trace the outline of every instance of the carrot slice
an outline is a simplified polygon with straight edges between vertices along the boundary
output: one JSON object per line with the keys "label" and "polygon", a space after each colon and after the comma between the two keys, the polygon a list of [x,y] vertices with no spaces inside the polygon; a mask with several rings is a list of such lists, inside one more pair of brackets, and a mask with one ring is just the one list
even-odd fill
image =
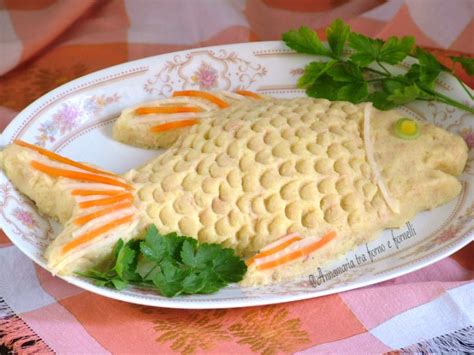
{"label": "carrot slice", "polygon": [[177,91],[173,93],[173,97],[181,96],[185,96],[198,97],[205,99],[215,104],[221,108],[226,108],[230,105],[216,96],[207,92],[194,90],[186,90],[184,91]]}
{"label": "carrot slice", "polygon": [[283,256],[282,257],[272,261],[258,265],[256,269],[262,270],[266,270],[271,269],[276,267],[290,262],[301,257],[308,255],[313,252],[322,247],[332,240],[337,234],[333,231],[323,236],[321,239],[313,243],[295,251]]}
{"label": "carrot slice", "polygon": [[31,166],[36,169],[51,176],[60,177],[64,177],[77,180],[98,182],[116,186],[126,187],[124,188],[130,189],[131,187],[127,184],[111,177],[102,176],[93,174],[85,173],[74,171],[56,168],[48,166],[36,161],[31,161]]}
{"label": "carrot slice", "polygon": [[125,200],[130,201],[132,200],[132,196],[129,192],[124,194],[118,195],[105,198],[87,201],[80,202],[79,205],[80,208],[87,208],[97,206],[101,206],[108,205],[113,203],[120,202]]}
{"label": "carrot slice", "polygon": [[62,247],[62,252],[63,254],[85,243],[94,239],[98,236],[111,230],[119,226],[131,222],[135,215],[131,214],[108,223],[103,225],[100,227],[91,230],[79,236]]}
{"label": "carrot slice", "polygon": [[236,93],[243,96],[251,97],[257,99],[262,99],[262,96],[258,94],[251,91],[243,90],[235,90],[235,94]]}
{"label": "carrot slice", "polygon": [[298,236],[294,236],[286,241],[277,245],[276,246],[269,249],[261,252],[246,261],[246,263],[248,267],[256,261],[254,260],[274,254],[284,249],[290,245],[302,239],[302,238]]}
{"label": "carrot slice", "polygon": [[86,196],[101,195],[105,195],[110,196],[117,195],[123,193],[123,191],[121,190],[94,190],[80,189],[76,189],[71,191],[71,195],[76,196]]}
{"label": "carrot slice", "polygon": [[196,124],[199,123],[199,120],[193,119],[189,119],[187,120],[183,120],[171,122],[164,123],[159,125],[153,126],[150,128],[150,132],[158,133],[170,130],[191,126]]}
{"label": "carrot slice", "polygon": [[28,143],[20,140],[15,140],[14,143],[20,146],[28,148],[37,152],[47,157],[52,160],[67,164],[90,172],[107,175],[115,176],[115,174],[98,169],[89,166],[72,160],[61,156],[57,154],[37,146]]}
{"label": "carrot slice", "polygon": [[79,217],[74,220],[74,224],[80,226],[92,220],[105,215],[114,211],[130,207],[132,206],[132,202],[125,202],[119,204],[113,205],[86,215]]}
{"label": "carrot slice", "polygon": [[198,112],[203,112],[202,108],[194,106],[164,106],[162,107],[142,107],[135,109],[134,113],[138,115],[157,114],[177,113]]}

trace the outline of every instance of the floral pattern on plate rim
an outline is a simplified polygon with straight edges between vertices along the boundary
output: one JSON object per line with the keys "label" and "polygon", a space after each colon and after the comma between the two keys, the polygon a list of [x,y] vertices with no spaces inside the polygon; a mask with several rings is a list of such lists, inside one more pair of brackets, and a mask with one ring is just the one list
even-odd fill
{"label": "floral pattern on plate rim", "polygon": [[49,219],[43,217],[38,214],[31,201],[17,192],[11,183],[8,182],[0,184],[0,215],[7,224],[11,227],[14,234],[19,236],[33,247],[37,249],[39,254],[42,254],[44,250],[53,238],[54,232]]}
{"label": "floral pattern on plate rim", "polygon": [[52,114],[50,119],[40,123],[34,144],[43,147],[56,142],[58,138],[70,133],[88,120],[101,112],[108,105],[119,102],[120,98],[119,94],[115,93],[109,96],[104,94],[87,97],[81,105],[74,102],[63,102],[57,110]]}
{"label": "floral pattern on plate rim", "polygon": [[229,52],[223,48],[217,51],[207,50],[191,51],[185,55],[177,54],[173,56],[171,60],[167,60],[158,72],[150,79],[146,80],[143,89],[150,94],[154,94],[160,97],[170,96],[173,91],[178,88],[182,90],[191,89],[209,90],[210,89],[230,90],[237,89],[246,89],[253,85],[261,78],[267,75],[268,69],[262,65],[243,58],[234,52]]}

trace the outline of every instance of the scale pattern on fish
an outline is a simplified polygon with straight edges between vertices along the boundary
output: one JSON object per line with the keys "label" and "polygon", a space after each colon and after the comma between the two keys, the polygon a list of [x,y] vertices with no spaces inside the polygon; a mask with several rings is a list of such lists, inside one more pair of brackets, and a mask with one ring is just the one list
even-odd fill
{"label": "scale pattern on fish", "polygon": [[[189,127],[180,129],[179,134],[162,145],[171,145],[165,152],[143,166],[116,178],[130,186],[122,188],[133,197],[127,212],[116,212],[116,218],[127,216],[132,211],[133,217],[99,236],[65,252],[64,245],[77,238],[77,226],[71,221],[101,208],[81,212],[78,198],[70,198],[71,185],[76,179],[54,176],[31,167],[31,161],[39,158],[38,153],[26,147],[13,144],[2,151],[2,166],[14,184],[37,203],[39,208],[65,222],[65,229],[48,248],[49,267],[55,272],[68,273],[89,267],[108,254],[117,238],[130,239],[152,222],[163,233],[174,232],[195,238],[202,242],[216,242],[232,248],[242,257],[250,257],[289,234],[317,240],[333,232],[334,237],[321,248],[279,267],[263,270],[255,263],[250,265],[243,284],[266,284],[310,272],[361,244],[374,238],[384,228],[400,226],[420,211],[430,209],[450,201],[460,193],[462,186],[456,176],[462,174],[467,158],[467,147],[462,138],[426,122],[418,122],[422,134],[415,140],[403,140],[393,135],[393,126],[402,115],[396,111],[380,112],[366,103],[357,105],[350,103],[307,98],[283,99],[263,97],[231,100],[229,107],[206,110],[206,117]],[[40,200],[49,194],[63,200],[60,211]],[[102,224],[111,223],[104,214]],[[92,230],[98,226],[91,224],[88,230]]]}

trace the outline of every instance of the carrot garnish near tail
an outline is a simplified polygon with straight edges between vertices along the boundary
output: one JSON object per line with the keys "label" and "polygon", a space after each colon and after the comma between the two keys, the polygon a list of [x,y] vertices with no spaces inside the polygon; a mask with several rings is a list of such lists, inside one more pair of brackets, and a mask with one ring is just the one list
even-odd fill
{"label": "carrot garnish near tail", "polygon": [[129,201],[125,201],[118,204],[113,205],[102,209],[76,218],[75,220],[74,218],[74,224],[79,226],[83,225],[92,220],[118,210],[128,208],[133,206],[131,202]]}
{"label": "carrot garnish near tail", "polygon": [[284,249],[290,245],[302,239],[299,234],[293,233],[279,239],[275,242],[271,243],[261,250],[258,254],[251,258],[246,261],[247,265],[249,266],[255,262],[255,260],[274,254]]}
{"label": "carrot garnish near tail", "polygon": [[99,236],[116,228],[122,225],[132,222],[136,214],[131,214],[124,217],[116,219],[97,228],[91,230],[80,235],[69,242],[62,247],[62,252],[63,254],[83,244],[93,240]]}
{"label": "carrot garnish near tail", "polygon": [[114,176],[115,174],[98,169],[92,167],[72,160],[64,157],[52,152],[40,147],[28,143],[17,139],[14,143],[18,145],[32,150],[52,160],[72,166],[94,173],[106,175]]}
{"label": "carrot garnish near tail", "polygon": [[298,259],[306,256],[323,247],[336,237],[336,233],[333,230],[317,240],[315,237],[309,237],[294,241],[285,246],[285,247],[270,254],[264,255],[257,254],[254,258],[252,264],[256,263],[256,268],[262,271],[271,269],[291,262]]}
{"label": "carrot garnish near tail", "polygon": [[122,194],[113,196],[105,198],[86,201],[80,202],[79,205],[80,208],[87,208],[97,206],[102,206],[124,201],[131,201],[132,199],[132,194],[128,193],[124,193]]}
{"label": "carrot garnish near tail", "polygon": [[176,91],[173,93],[173,97],[186,96],[203,98],[215,104],[219,107],[221,108],[225,108],[229,107],[229,104],[218,97],[210,93],[204,91],[190,90],[187,90],[183,91]]}
{"label": "carrot garnish near tail", "polygon": [[159,114],[185,113],[193,113],[202,112],[203,110],[202,108],[194,106],[157,106],[153,107],[142,107],[138,108],[134,111],[136,115]]}
{"label": "carrot garnish near tail", "polygon": [[254,92],[245,90],[235,90],[235,94],[236,93],[243,96],[250,97],[256,99],[262,99],[262,96]]}
{"label": "carrot garnish near tail", "polygon": [[158,133],[176,129],[190,126],[195,125],[199,123],[199,120],[195,119],[187,119],[189,120],[184,120],[169,122],[153,126],[150,128],[150,132]]}
{"label": "carrot garnish near tail", "polygon": [[[133,227],[132,223],[138,218],[138,211],[133,203],[133,185],[128,183],[126,179],[112,173],[83,164],[61,156],[40,147],[21,141],[14,141],[21,151],[27,153],[25,163],[41,179],[56,178],[58,182],[54,184],[55,188],[51,193],[57,197],[63,198],[63,193],[69,194],[72,201],[68,200],[66,204],[71,210],[72,217],[66,224],[65,234],[60,238],[59,254],[63,255],[84,244],[95,244],[98,239],[119,237],[119,235],[111,236],[110,233],[115,233],[118,227]],[[83,210],[91,207],[91,210]]]}
{"label": "carrot garnish near tail", "polygon": [[71,191],[71,195],[74,196],[90,196],[103,195],[112,196],[120,194],[124,193],[123,192],[123,190],[99,190],[79,189],[75,189]]}
{"label": "carrot garnish near tail", "polygon": [[87,173],[80,172],[76,171],[57,168],[52,167],[33,160],[30,165],[35,169],[44,173],[51,176],[58,177],[63,177],[77,180],[94,182],[98,182],[111,185],[123,187],[130,190],[130,186],[126,183],[121,181],[116,178],[105,176]]}

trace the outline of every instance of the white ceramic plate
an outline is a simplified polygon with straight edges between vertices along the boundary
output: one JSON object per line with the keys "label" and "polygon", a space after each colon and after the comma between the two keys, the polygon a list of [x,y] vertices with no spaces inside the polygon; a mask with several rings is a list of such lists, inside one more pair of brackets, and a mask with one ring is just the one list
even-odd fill
{"label": "white ceramic plate", "polygon": [[[114,120],[123,108],[146,101],[170,95],[172,91],[186,89],[247,89],[279,97],[303,96],[304,92],[294,87],[304,65],[315,58],[292,53],[280,42],[260,42],[204,48],[161,55],[123,64],[88,75],[64,85],[42,97],[29,106],[14,119],[2,135],[2,146],[18,138],[37,144],[79,161],[87,161],[120,173],[137,166],[156,156],[157,152],[130,147],[112,140],[111,131]],[[297,281],[256,288],[243,288],[233,285],[213,295],[185,296],[169,299],[149,291],[131,288],[120,292],[100,287],[78,277],[66,277],[65,280],[84,289],[112,298],[140,304],[174,308],[224,308],[271,304],[316,297],[369,285],[408,273],[435,262],[457,251],[473,239],[474,229],[474,153],[471,148],[467,169],[461,178],[464,188],[459,198],[440,208],[420,214],[403,228],[395,230],[386,230],[378,239],[351,252],[343,259]],[[4,174],[0,172],[0,224],[13,243],[35,262],[44,267],[43,249],[59,230],[58,224],[40,216],[32,203],[16,191]],[[416,103],[403,109],[406,115],[428,120],[464,136],[470,145],[474,145],[474,116],[454,108],[434,103]],[[437,89],[450,96],[467,102],[467,96],[451,77],[445,76],[439,80]],[[397,70],[406,70],[408,63],[403,63]]]}

